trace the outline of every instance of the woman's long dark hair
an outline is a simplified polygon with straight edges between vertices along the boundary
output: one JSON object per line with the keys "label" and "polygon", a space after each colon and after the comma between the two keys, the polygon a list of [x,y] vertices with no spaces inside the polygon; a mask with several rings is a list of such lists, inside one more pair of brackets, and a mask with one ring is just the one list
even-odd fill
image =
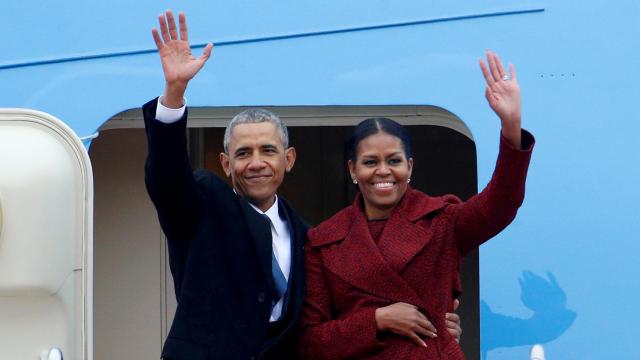
{"label": "woman's long dark hair", "polygon": [[367,137],[382,132],[394,136],[400,139],[403,145],[405,156],[408,159],[412,157],[411,146],[410,139],[407,130],[394,120],[382,117],[376,118],[369,118],[359,123],[355,128],[347,143],[347,153],[348,159],[355,162],[356,160],[356,151],[359,143]]}

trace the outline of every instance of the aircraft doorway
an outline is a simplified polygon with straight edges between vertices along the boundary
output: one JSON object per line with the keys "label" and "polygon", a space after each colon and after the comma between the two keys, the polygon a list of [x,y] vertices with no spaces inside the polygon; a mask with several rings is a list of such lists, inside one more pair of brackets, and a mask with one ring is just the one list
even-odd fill
{"label": "aircraft doorway", "polygon": [[[170,326],[176,306],[165,241],[154,210],[144,187],[144,162],[147,150],[142,115],[138,108],[117,114],[100,129],[100,136],[93,141],[89,152],[93,168],[95,186],[94,247],[94,356],[96,360],[119,358],[157,358]],[[291,144],[297,148],[298,157],[293,172],[287,175],[280,192],[310,224],[317,224],[353,201],[355,190],[347,174],[344,145],[353,125],[368,117],[387,116],[407,126],[412,138],[415,164],[411,185],[432,195],[453,193],[465,200],[477,192],[476,150],[471,134],[462,121],[443,109],[423,106],[343,106],[339,107],[278,107],[269,109],[280,115],[289,127]],[[239,107],[229,108],[191,108],[188,133],[191,158],[195,167],[206,167],[222,176],[218,156],[221,151],[224,128],[232,116],[244,109]],[[465,258],[462,273],[464,291],[460,313],[463,320],[462,347],[468,359],[479,359],[479,302],[478,255],[476,251]]]}

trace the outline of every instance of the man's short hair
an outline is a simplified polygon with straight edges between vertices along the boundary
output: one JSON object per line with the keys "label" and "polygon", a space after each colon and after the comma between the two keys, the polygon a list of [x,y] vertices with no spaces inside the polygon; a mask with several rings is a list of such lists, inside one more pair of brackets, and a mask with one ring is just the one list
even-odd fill
{"label": "man's short hair", "polygon": [[234,116],[227,126],[225,130],[223,141],[224,149],[225,153],[228,153],[228,148],[232,132],[235,127],[240,124],[255,123],[270,122],[274,124],[280,136],[283,145],[285,149],[289,146],[288,132],[286,126],[280,118],[272,112],[264,109],[247,109]]}

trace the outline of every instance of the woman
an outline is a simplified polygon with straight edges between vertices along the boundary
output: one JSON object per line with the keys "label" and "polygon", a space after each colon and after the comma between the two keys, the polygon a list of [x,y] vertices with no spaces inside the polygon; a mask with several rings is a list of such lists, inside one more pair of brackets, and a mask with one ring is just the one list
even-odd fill
{"label": "woman", "polygon": [[513,65],[508,76],[497,55],[487,51],[488,67],[481,59],[480,66],[487,83],[485,96],[502,123],[500,150],[494,174],[486,189],[464,203],[455,196],[430,197],[409,187],[413,163],[407,131],[392,120],[381,118],[365,120],[356,127],[350,142],[349,171],[360,191],[353,204],[309,232],[306,254],[307,294],[302,316],[301,358],[309,359],[465,359],[458,344],[446,330],[445,313],[451,310],[459,263],[463,256],[499,232],[511,222],[523,200],[525,179],[534,140],[531,134],[521,129],[519,88]]}

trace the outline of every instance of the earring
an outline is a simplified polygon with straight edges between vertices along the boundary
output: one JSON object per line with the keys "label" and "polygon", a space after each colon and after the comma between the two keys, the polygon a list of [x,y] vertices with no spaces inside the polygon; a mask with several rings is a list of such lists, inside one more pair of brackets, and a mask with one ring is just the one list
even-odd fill
{"label": "earring", "polygon": [[412,178],[408,178],[407,181],[407,183],[410,183],[411,179]]}
{"label": "earring", "polygon": [[357,185],[358,183],[358,181],[354,178],[352,181],[354,185]]}

